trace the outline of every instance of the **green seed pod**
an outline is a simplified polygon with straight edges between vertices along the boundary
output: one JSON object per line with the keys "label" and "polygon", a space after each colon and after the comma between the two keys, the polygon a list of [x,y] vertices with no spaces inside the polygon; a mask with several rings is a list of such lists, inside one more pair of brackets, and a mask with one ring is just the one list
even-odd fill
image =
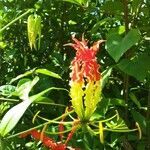
{"label": "green seed pod", "polygon": [[[41,17],[40,16],[36,16],[35,19],[35,32],[37,37],[38,35],[38,50],[40,48],[40,44],[41,32]],[[35,49],[36,47],[36,45],[34,44]]]}
{"label": "green seed pod", "polygon": [[33,14],[32,16],[31,14],[28,18],[27,22],[27,26],[28,36],[30,47],[32,50],[33,40],[34,32],[34,28],[35,24],[34,26],[35,23]]}
{"label": "green seed pod", "polygon": [[40,48],[40,44],[41,30],[41,17],[37,15],[31,15],[28,17],[27,24],[28,36],[30,48],[32,49],[33,46],[36,50],[36,41],[37,35],[39,39],[38,42],[38,48]]}

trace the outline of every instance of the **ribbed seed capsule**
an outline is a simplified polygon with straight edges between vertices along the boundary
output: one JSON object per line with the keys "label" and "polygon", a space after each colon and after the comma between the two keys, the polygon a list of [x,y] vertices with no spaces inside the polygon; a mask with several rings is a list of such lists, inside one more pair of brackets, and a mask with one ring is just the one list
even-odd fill
{"label": "ribbed seed capsule", "polygon": [[36,46],[36,41],[37,35],[39,39],[38,40],[38,49],[40,48],[40,44],[41,30],[41,17],[37,15],[31,15],[28,17],[27,24],[28,36],[30,48],[32,49],[34,47],[36,49],[37,49]]}
{"label": "ribbed seed capsule", "polygon": [[33,31],[34,25],[34,16],[32,15],[31,14],[28,18],[27,22],[27,26],[28,36],[30,47],[32,50],[33,37],[33,33],[34,35]]}
{"label": "ribbed seed capsule", "polygon": [[[36,32],[38,35],[38,50],[40,48],[40,44],[41,34],[41,17],[40,16],[36,16],[35,19],[35,28]],[[36,47],[36,45],[33,46]]]}

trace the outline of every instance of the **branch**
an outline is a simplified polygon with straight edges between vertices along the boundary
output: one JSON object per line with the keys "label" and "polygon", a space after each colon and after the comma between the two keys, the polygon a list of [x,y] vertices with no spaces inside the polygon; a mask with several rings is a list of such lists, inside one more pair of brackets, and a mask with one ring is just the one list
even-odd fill
{"label": "branch", "polygon": [[2,32],[14,23],[29,13],[33,11],[33,9],[30,9],[28,10],[24,13],[13,20],[6,25],[2,28],[0,30],[0,34]]}

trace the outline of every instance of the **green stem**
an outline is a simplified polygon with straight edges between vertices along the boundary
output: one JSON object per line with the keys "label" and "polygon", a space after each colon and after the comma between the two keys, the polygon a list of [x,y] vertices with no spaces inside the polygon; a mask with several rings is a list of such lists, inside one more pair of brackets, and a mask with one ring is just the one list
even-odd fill
{"label": "green stem", "polygon": [[[115,114],[115,115],[111,117],[104,120],[99,120],[102,122],[106,122],[111,120],[116,117],[117,117],[118,114]],[[93,121],[96,122],[100,122],[98,121]],[[93,122],[92,120],[91,122]]]}
{"label": "green stem", "polygon": [[28,10],[24,13],[13,20],[6,25],[2,28],[0,30],[0,34],[2,32],[7,28],[12,25],[12,24],[20,19],[29,13],[33,11],[33,9],[30,9]]}
{"label": "green stem", "polygon": [[0,102],[1,101],[14,102],[19,102],[19,100],[15,99],[4,98],[0,98]]}
{"label": "green stem", "polygon": [[138,129],[126,130],[121,130],[123,129],[119,130],[115,130],[106,128],[103,129],[106,131],[119,132],[131,132],[138,131]]}
{"label": "green stem", "polygon": [[[123,129],[118,130],[120,129],[116,130],[105,128],[104,128],[104,131],[117,132],[121,133],[122,131],[122,133],[125,132],[123,133],[130,132],[134,132],[139,130],[137,129],[133,129],[129,130],[131,129],[127,130],[126,129],[122,130]],[[96,129],[95,134],[99,134],[99,130],[98,133]]]}
{"label": "green stem", "polygon": [[73,129],[71,128],[62,132],[45,132],[45,133],[53,135],[63,134],[71,131]]}
{"label": "green stem", "polygon": [[[35,102],[36,104],[49,105],[55,106],[66,107],[66,106],[62,104],[58,104],[46,102]],[[0,101],[15,102],[19,102],[19,98],[18,100],[16,99],[2,98],[0,98]]]}
{"label": "green stem", "polygon": [[58,121],[50,120],[46,118],[42,117],[38,115],[37,117],[43,120],[48,122],[51,121],[56,124],[73,124],[73,121],[68,121],[66,122],[62,121]]}
{"label": "green stem", "polygon": [[55,106],[66,107],[66,106],[62,104],[58,104],[46,102],[36,102],[37,104],[50,105]]}
{"label": "green stem", "polygon": [[73,110],[71,111],[66,113],[54,119],[39,125],[29,129],[15,134],[7,137],[6,139],[14,138],[14,137],[18,136],[27,132],[29,132],[33,130],[44,126],[52,123],[55,121],[56,121],[64,117],[68,116],[68,115],[73,113],[75,111]]}

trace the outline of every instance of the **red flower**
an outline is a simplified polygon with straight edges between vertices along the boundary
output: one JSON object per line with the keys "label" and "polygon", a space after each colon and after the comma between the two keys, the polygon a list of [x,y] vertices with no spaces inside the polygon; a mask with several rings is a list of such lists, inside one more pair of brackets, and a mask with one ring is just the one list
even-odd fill
{"label": "red flower", "polygon": [[31,131],[20,135],[21,138],[23,138],[29,135],[30,133],[34,139],[39,140],[43,143],[43,145],[51,149],[52,150],[65,150],[66,149],[66,145],[64,144],[55,142],[54,140],[48,137],[44,134],[42,134],[36,130],[33,130]]}
{"label": "red flower", "polygon": [[75,43],[74,43],[65,44],[71,46],[76,50],[76,55],[72,62],[71,63],[71,69],[72,71],[70,75],[71,79],[70,86],[70,94],[72,105],[80,120],[89,120],[96,108],[97,104],[100,100],[101,90],[101,75],[99,70],[100,66],[97,62],[96,54],[99,48],[99,45],[105,40],[100,40],[94,43],[92,47],[89,48],[87,45],[88,42],[82,37],[82,41],[78,41],[76,38],[72,37],[72,38]]}
{"label": "red flower", "polygon": [[76,56],[73,60],[71,64],[72,71],[71,76],[72,81],[80,82],[84,82],[84,78],[88,79],[88,81],[86,82],[93,81],[99,81],[101,76],[99,71],[100,65],[97,63],[96,54],[98,50],[99,46],[100,43],[104,42],[104,40],[100,40],[94,43],[92,47],[89,48],[87,45],[88,42],[83,38],[82,37],[82,41],[78,41],[76,38],[72,37],[72,38],[75,43],[76,44],[71,43],[65,45],[69,45],[73,47],[76,51]]}
{"label": "red flower", "polygon": [[24,138],[29,135],[31,135],[34,139],[39,140],[42,142],[45,147],[50,148],[50,150],[66,150],[67,148],[71,148],[71,150],[80,150],[75,148],[69,147],[66,146],[67,142],[71,139],[75,130],[75,128],[73,132],[72,130],[71,132],[68,136],[67,140],[65,141],[68,141],[64,144],[60,142],[59,143],[54,141],[54,140],[50,138],[44,134],[41,134],[43,133],[36,131],[38,130],[33,130],[22,134],[21,133],[20,138]]}

